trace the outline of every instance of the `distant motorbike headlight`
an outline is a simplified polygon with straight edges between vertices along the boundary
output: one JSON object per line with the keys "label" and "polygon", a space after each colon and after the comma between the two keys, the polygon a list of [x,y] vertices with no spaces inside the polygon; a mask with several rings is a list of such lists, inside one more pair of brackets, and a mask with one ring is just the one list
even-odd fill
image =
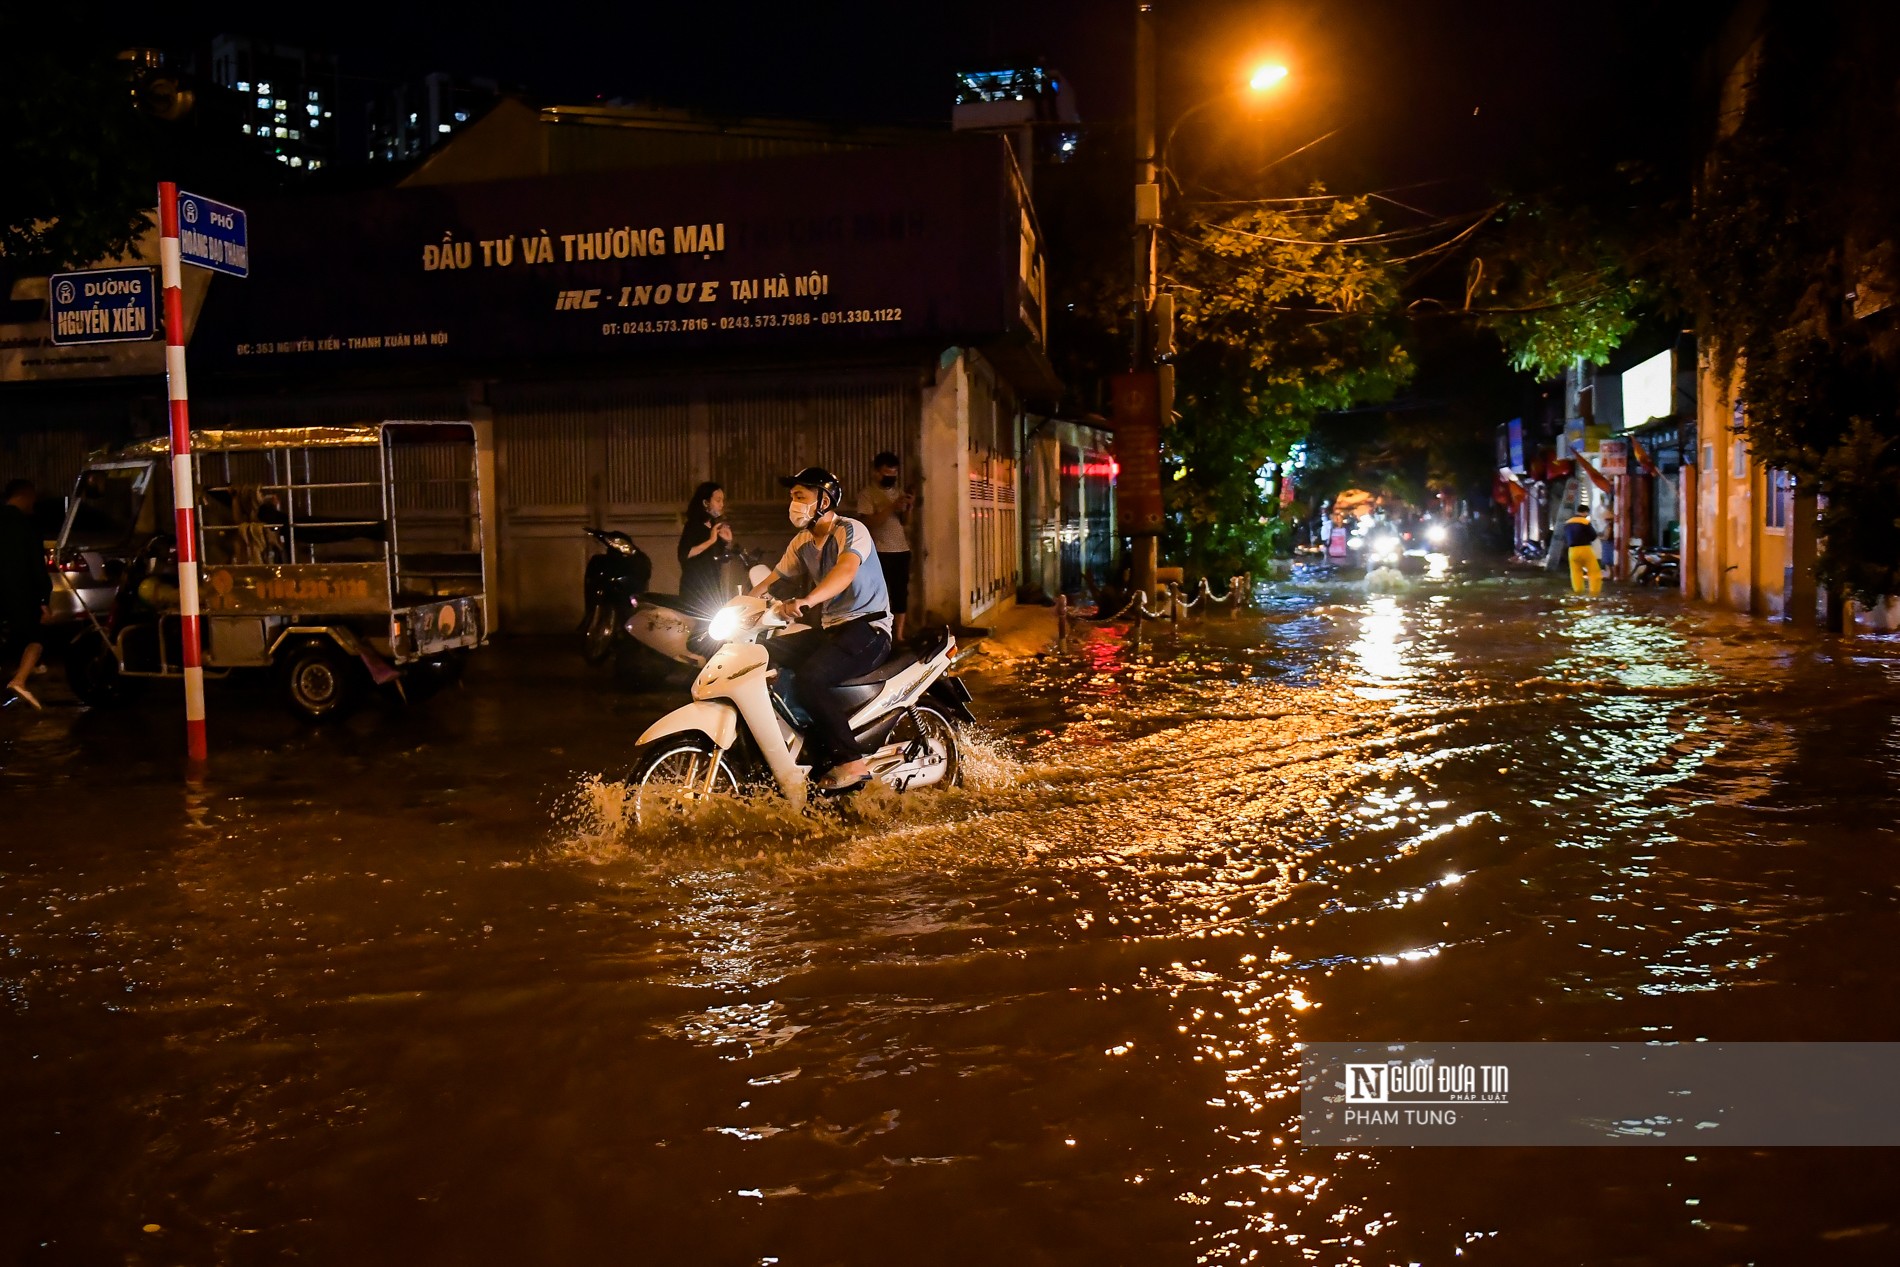
{"label": "distant motorbike headlight", "polygon": [[1429,543],[1433,545],[1442,545],[1448,539],[1448,530],[1445,525],[1435,523],[1428,527],[1425,534]]}
{"label": "distant motorbike headlight", "polygon": [[708,629],[708,635],[714,642],[723,643],[733,637],[739,630],[742,619],[742,611],[734,606],[721,609],[713,618]]}

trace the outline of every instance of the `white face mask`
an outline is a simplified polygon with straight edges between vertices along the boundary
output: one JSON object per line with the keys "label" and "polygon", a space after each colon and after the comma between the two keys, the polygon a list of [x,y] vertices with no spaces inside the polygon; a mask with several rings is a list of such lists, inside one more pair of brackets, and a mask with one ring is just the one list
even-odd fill
{"label": "white face mask", "polygon": [[814,506],[810,503],[794,501],[789,504],[789,519],[793,526],[802,529],[809,525],[813,518]]}

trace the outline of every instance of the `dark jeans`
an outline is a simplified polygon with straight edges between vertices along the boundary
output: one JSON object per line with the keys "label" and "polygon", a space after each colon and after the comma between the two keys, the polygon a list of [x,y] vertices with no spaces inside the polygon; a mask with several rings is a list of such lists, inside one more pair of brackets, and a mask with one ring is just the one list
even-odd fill
{"label": "dark jeans", "polygon": [[874,627],[868,619],[859,619],[821,630],[808,630],[773,638],[765,643],[772,664],[794,671],[797,699],[812,716],[814,769],[849,762],[864,755],[853,737],[849,721],[852,709],[837,698],[831,687],[874,670],[888,657],[892,645],[888,633]]}
{"label": "dark jeans", "polygon": [[907,612],[911,565],[910,551],[886,553],[880,552],[878,556],[885,579],[890,613],[901,616]]}

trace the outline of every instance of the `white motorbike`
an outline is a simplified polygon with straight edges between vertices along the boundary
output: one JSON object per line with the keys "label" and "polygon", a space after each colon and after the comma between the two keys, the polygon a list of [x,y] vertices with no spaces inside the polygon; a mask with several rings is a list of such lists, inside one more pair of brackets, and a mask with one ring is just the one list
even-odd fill
{"label": "white motorbike", "polygon": [[[712,620],[707,636],[720,645],[693,683],[692,701],[655,722],[639,739],[641,747],[629,779],[633,786],[636,817],[643,824],[714,795],[736,795],[746,788],[771,784],[800,808],[805,803],[812,763],[805,757],[810,720],[796,700],[789,672],[772,668],[763,642],[790,625],[776,602],[763,597],[742,596],[724,605]],[[957,647],[948,629],[925,634],[912,648],[897,652],[876,670],[833,687],[854,708],[849,722],[876,779],[900,792],[925,786],[954,786],[962,779],[958,723],[972,721],[969,689],[957,678],[946,676]]]}

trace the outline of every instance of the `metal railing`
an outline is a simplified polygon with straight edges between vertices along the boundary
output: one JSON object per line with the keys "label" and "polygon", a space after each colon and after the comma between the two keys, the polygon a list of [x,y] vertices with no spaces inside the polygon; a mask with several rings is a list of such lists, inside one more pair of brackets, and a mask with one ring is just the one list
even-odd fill
{"label": "metal railing", "polygon": [[[1238,618],[1242,610],[1251,608],[1252,578],[1250,574],[1238,574],[1229,578],[1227,592],[1215,596],[1205,576],[1199,580],[1195,597],[1184,599],[1179,582],[1170,582],[1164,595],[1158,595],[1162,604],[1159,610],[1149,608],[1147,594],[1136,590],[1118,612],[1105,618],[1099,615],[1092,618],[1097,624],[1114,624],[1132,616],[1131,628],[1134,644],[1139,648],[1144,632],[1144,621],[1167,621],[1171,637],[1177,636],[1183,617],[1199,608],[1203,619],[1215,608],[1226,607],[1230,619]],[[1066,650],[1075,616],[1065,594],[1056,600],[1057,650]]]}

